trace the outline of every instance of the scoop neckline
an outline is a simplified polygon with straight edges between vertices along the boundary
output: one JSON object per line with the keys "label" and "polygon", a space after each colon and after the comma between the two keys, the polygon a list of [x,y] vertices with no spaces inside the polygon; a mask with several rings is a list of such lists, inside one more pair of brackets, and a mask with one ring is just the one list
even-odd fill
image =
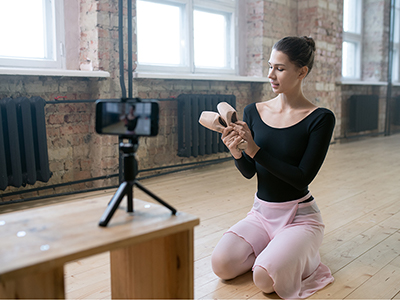
{"label": "scoop neckline", "polygon": [[302,119],[296,123],[292,125],[285,127],[275,127],[268,124],[262,119],[260,114],[257,108],[256,103],[254,103],[254,109],[256,110],[257,114],[258,117],[260,121],[268,127],[273,129],[280,130],[289,129],[298,125],[304,121],[309,117],[316,111],[321,109],[321,107],[317,107]]}

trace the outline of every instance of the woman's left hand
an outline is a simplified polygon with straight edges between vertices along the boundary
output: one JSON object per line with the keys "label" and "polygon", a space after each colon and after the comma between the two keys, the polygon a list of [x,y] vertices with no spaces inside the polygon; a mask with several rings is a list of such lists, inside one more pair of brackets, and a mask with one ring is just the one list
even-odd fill
{"label": "woman's left hand", "polygon": [[242,139],[244,139],[248,144],[248,145],[245,151],[246,154],[253,158],[260,148],[256,143],[255,143],[250,130],[248,126],[245,122],[241,121],[237,121],[236,123],[232,124],[233,126],[234,131],[236,131]]}

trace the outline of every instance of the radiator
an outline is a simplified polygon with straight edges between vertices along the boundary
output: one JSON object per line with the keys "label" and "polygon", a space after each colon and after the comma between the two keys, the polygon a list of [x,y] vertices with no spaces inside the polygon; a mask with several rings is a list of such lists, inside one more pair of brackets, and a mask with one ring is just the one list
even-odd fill
{"label": "radiator", "polygon": [[210,130],[204,127],[198,123],[199,118],[202,111],[212,111],[217,112],[217,104],[220,102],[228,102],[232,107],[236,108],[236,97],[233,95],[189,95],[183,94],[178,96],[178,156],[185,157],[195,157],[208,154],[224,152],[228,152],[227,148],[220,139],[221,134]]}
{"label": "radiator", "polygon": [[33,97],[29,99],[25,97],[21,97],[16,99],[8,98],[0,99],[0,189],[5,190],[7,186],[21,187],[29,184],[33,185],[37,181],[47,182],[50,178],[52,174],[49,167],[44,107],[45,103],[44,99],[37,97]]}
{"label": "radiator", "polygon": [[378,130],[379,101],[379,96],[375,95],[352,95],[349,100],[349,132],[358,132],[374,130]]}

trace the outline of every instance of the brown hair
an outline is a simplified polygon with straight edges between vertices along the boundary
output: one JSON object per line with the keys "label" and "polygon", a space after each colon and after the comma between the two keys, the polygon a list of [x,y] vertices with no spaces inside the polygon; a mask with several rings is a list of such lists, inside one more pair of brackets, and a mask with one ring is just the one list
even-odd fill
{"label": "brown hair", "polygon": [[311,70],[313,66],[314,60],[314,54],[316,49],[315,45],[315,41],[310,37],[304,36],[300,37],[294,36],[289,36],[282,39],[275,43],[272,49],[285,53],[288,57],[290,61],[300,68],[306,66],[308,67],[308,71],[307,76]]}

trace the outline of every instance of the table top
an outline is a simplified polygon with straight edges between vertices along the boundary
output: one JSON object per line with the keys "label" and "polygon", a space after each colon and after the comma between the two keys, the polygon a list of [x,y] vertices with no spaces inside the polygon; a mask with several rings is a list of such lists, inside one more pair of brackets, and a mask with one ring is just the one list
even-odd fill
{"label": "table top", "polygon": [[199,219],[195,216],[178,211],[176,215],[172,215],[169,209],[161,205],[134,199],[134,213],[126,213],[126,198],[124,198],[106,227],[97,226],[110,200],[109,196],[98,196],[91,199],[77,200],[28,209],[22,211],[0,214],[0,280],[12,278],[22,273],[46,270],[50,267],[56,267],[70,261],[127,246],[190,229],[199,224]]}

